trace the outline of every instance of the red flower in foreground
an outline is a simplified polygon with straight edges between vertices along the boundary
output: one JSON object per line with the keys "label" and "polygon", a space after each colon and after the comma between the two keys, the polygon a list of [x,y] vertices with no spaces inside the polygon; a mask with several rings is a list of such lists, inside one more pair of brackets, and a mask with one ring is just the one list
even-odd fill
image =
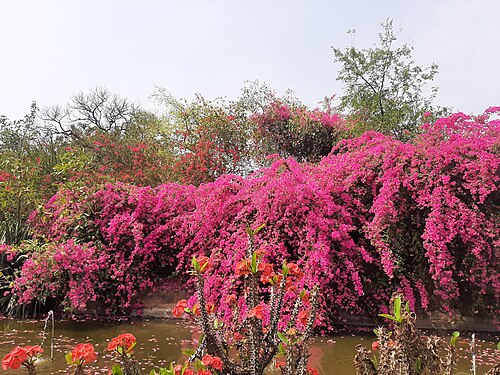
{"label": "red flower in foreground", "polygon": [[14,369],[19,369],[22,364],[28,357],[28,355],[25,349],[18,346],[17,346],[12,349],[10,353],[5,356],[2,361],[2,366],[3,370]]}
{"label": "red flower in foreground", "polygon": [[211,302],[208,302],[206,305],[206,309],[207,313],[212,314],[214,313],[216,308],[215,309],[215,304]]}
{"label": "red flower in foreground", "polygon": [[43,353],[43,349],[39,346],[37,345],[35,346],[26,346],[22,348],[27,352],[28,357],[34,357],[38,355],[39,354]]}
{"label": "red flower in foreground", "polygon": [[220,371],[222,371],[222,367],[223,365],[221,359],[218,357],[211,356],[209,355],[205,355],[202,360],[202,362],[205,366],[209,366]]}
{"label": "red flower in foreground", "polygon": [[122,348],[125,353],[130,352],[136,342],[136,337],[129,333],[124,333],[112,339],[112,340],[108,345],[107,349],[109,350],[113,350],[118,351],[118,348]]}
{"label": "red flower in foreground", "polygon": [[173,368],[174,374],[175,375],[181,375],[182,371],[182,365],[179,364],[177,365]]}
{"label": "red flower in foreground", "polygon": [[74,348],[70,354],[71,358],[73,362],[78,364],[89,363],[96,361],[97,355],[94,348],[91,344],[77,344]]}
{"label": "red flower in foreground", "polygon": [[178,301],[176,305],[172,310],[173,315],[176,317],[181,317],[183,314],[187,306],[187,302],[184,298],[183,300]]}
{"label": "red flower in foreground", "polygon": [[235,273],[237,277],[238,277],[250,274],[250,268],[247,260],[246,259],[242,259],[244,260],[239,261],[236,265]]}
{"label": "red flower in foreground", "polygon": [[297,264],[293,263],[288,263],[287,265],[289,269],[288,274],[290,276],[296,277],[297,280],[301,280],[304,275]]}
{"label": "red flower in foreground", "polygon": [[379,350],[379,345],[380,345],[379,341],[376,341],[372,343],[372,351],[375,352]]}
{"label": "red flower in foreground", "polygon": [[263,319],[263,309],[262,305],[258,305],[249,311],[247,317],[249,318],[254,317],[261,320]]}
{"label": "red flower in foreground", "polygon": [[301,324],[305,327],[307,324],[309,316],[309,311],[307,310],[302,310],[298,315],[298,319]]}
{"label": "red flower in foreground", "polygon": [[268,283],[269,281],[272,277],[274,273],[273,270],[273,265],[269,263],[261,262],[258,267],[258,269],[261,273],[261,275],[260,279],[262,283]]}
{"label": "red flower in foreground", "polygon": [[307,370],[308,375],[319,375],[319,371],[317,369],[308,367]]}
{"label": "red flower in foreground", "polygon": [[265,251],[263,249],[259,249],[255,251],[255,254],[258,259],[262,259],[263,255],[264,257]]}
{"label": "red flower in foreground", "polygon": [[199,303],[197,303],[193,306],[192,311],[192,313],[197,316],[200,316],[201,314],[200,306]]}

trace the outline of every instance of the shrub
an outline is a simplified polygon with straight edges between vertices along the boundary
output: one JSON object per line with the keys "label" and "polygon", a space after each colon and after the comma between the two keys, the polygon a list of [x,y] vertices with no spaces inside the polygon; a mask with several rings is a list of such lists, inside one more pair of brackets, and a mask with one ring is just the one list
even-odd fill
{"label": "shrub", "polygon": [[[494,314],[499,310],[496,302],[500,296],[500,283],[498,277],[500,239],[498,231],[500,121],[488,117],[498,109],[493,108],[481,116],[473,117],[457,114],[424,126],[422,135],[413,143],[404,143],[371,131],[358,138],[341,142],[317,165],[299,163],[291,159],[281,159],[249,176],[224,175],[213,182],[196,187],[168,184],[155,187],[138,187],[122,184],[108,185],[96,192],[83,190],[61,191],[32,218],[35,235],[55,244],[51,256],[55,259],[68,240],[79,246],[94,250],[95,259],[106,265],[96,277],[93,293],[115,312],[140,306],[139,293],[154,287],[162,278],[189,269],[193,256],[209,256],[215,266],[204,282],[207,288],[213,291],[208,302],[223,300],[231,294],[234,286],[227,277],[233,273],[237,263],[246,256],[247,238],[246,227],[266,223],[255,244],[264,251],[263,261],[276,267],[284,261],[296,263],[305,273],[299,287],[318,285],[321,289],[318,312],[322,327],[331,329],[330,318],[347,313],[367,315],[379,311],[394,291],[400,291],[416,311],[440,309],[451,312]],[[20,295],[36,284],[28,284],[21,278],[16,282],[15,291]],[[61,278],[60,290],[70,290],[68,278]],[[48,269],[33,276],[42,280],[47,277]],[[33,252],[34,261],[41,256]]]}

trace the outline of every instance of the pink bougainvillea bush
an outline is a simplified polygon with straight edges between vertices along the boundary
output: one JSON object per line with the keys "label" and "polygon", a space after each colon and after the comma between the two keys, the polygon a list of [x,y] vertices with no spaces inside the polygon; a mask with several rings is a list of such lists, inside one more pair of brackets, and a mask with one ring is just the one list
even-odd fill
{"label": "pink bougainvillea bush", "polygon": [[[320,289],[320,316],[324,327],[329,328],[330,317],[345,313],[372,314],[380,310],[395,290],[400,290],[413,308],[420,311],[441,309],[452,312],[495,314],[500,293],[499,265],[500,233],[499,229],[500,181],[500,121],[495,118],[500,109],[493,107],[480,116],[472,117],[459,113],[423,126],[422,133],[411,143],[403,143],[375,132],[369,132],[356,139],[342,141],[318,164],[299,163],[291,159],[279,159],[248,177],[225,175],[212,182],[198,187],[169,184],[153,188],[114,184],[96,192],[80,193],[62,190],[32,217],[35,235],[51,243],[50,252],[33,251],[13,289],[24,303],[36,298],[40,288],[52,288],[51,298],[65,300],[69,308],[83,309],[86,301],[99,301],[116,312],[139,306],[139,292],[155,287],[166,277],[187,271],[193,254],[209,256],[213,266],[207,271],[205,285],[213,302],[228,297],[239,282],[234,276],[236,265],[244,258],[248,239],[246,227],[265,225],[255,240],[265,263],[277,265],[285,260],[297,264],[304,273],[301,283],[305,286],[319,285]],[[89,287],[76,299],[77,289],[71,287],[86,273],[91,274]],[[55,281],[61,285],[41,281],[53,277],[54,267],[67,275]],[[82,258],[79,270],[74,270],[71,258]],[[41,257],[50,257],[51,261],[36,262]]]}
{"label": "pink bougainvillea bush", "polygon": [[174,184],[162,185],[157,188],[139,187],[121,184],[107,186],[96,192],[82,190],[77,193],[63,189],[49,201],[40,212],[32,215],[31,220],[37,240],[25,243],[16,251],[31,254],[17,278],[12,292],[17,295],[21,303],[29,303],[36,299],[61,301],[69,311],[83,311],[91,306],[105,306],[106,313],[123,313],[142,306],[137,294],[157,286],[155,280],[175,273],[176,255],[186,240],[176,235],[182,228],[190,222],[186,215],[194,210],[194,187]]}

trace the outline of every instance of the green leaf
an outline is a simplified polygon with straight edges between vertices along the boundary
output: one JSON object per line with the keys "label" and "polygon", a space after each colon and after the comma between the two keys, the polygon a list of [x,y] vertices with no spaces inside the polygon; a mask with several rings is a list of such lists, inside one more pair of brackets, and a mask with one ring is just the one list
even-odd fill
{"label": "green leaf", "polygon": [[197,271],[200,271],[200,265],[196,258],[196,257],[193,256],[192,261],[193,268]]}
{"label": "green leaf", "polygon": [[206,367],[198,358],[194,364],[194,368],[197,370],[205,370],[206,368]]}
{"label": "green leaf", "polygon": [[450,346],[454,347],[456,344],[456,342],[458,338],[460,335],[461,334],[457,331],[454,331],[452,334],[452,336],[450,340]]}
{"label": "green leaf", "polygon": [[282,269],[282,273],[284,278],[286,278],[288,276],[289,268],[287,265],[286,260],[283,261]]}
{"label": "green leaf", "polygon": [[193,349],[187,349],[183,351],[182,352],[182,353],[189,357],[195,354],[195,350]]}
{"label": "green leaf", "polygon": [[185,363],[182,368],[181,375],[183,375],[188,367],[189,365],[186,363]]}
{"label": "green leaf", "polygon": [[277,356],[284,356],[285,354],[285,350],[283,344],[284,343],[279,343]]}
{"label": "green leaf", "polygon": [[500,342],[498,342],[497,345],[497,350],[500,350]]}
{"label": "green leaf", "polygon": [[204,263],[200,268],[200,272],[202,272],[208,267],[209,263],[208,261]]}
{"label": "green leaf", "polygon": [[287,337],[283,333],[279,332],[277,332],[277,334],[280,340],[285,343],[288,344],[289,344],[289,341]]}
{"label": "green leaf", "polygon": [[394,316],[396,319],[396,321],[401,322],[401,306],[402,302],[400,297],[399,297],[395,299],[394,304],[394,308],[393,306],[394,312]]}
{"label": "green leaf", "polygon": [[111,370],[111,371],[113,375],[125,375],[120,365],[118,364],[114,364]]}
{"label": "green leaf", "polygon": [[255,234],[257,234],[260,230],[264,228],[266,224],[264,223],[262,224],[256,228],[253,232]]}
{"label": "green leaf", "polygon": [[398,321],[394,316],[387,314],[378,314],[378,316],[388,319],[398,322]]}
{"label": "green leaf", "polygon": [[255,251],[252,255],[251,264],[251,272],[255,274],[256,272],[257,274],[257,255]]}
{"label": "green leaf", "polygon": [[420,371],[422,367],[422,362],[420,357],[417,357],[416,362],[416,368],[420,373]]}
{"label": "green leaf", "polygon": [[133,342],[129,349],[126,351],[128,352],[132,351],[135,346],[136,346],[137,342],[138,341],[134,342]]}
{"label": "green leaf", "polygon": [[68,352],[65,357],[67,363],[71,365],[74,364],[72,357],[72,356],[71,352]]}

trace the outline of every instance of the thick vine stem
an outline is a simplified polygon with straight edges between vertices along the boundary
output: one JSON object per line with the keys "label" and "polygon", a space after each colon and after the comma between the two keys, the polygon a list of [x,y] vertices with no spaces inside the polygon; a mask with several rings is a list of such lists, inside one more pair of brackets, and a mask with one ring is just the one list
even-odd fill
{"label": "thick vine stem", "polygon": [[28,371],[28,375],[36,375],[36,369],[34,365],[32,364],[25,364],[25,368],[26,367]]}
{"label": "thick vine stem", "polygon": [[454,374],[455,360],[455,347],[451,346],[450,346],[446,349],[448,350],[444,365],[445,371],[443,375],[452,375]]}
{"label": "thick vine stem", "polygon": [[307,345],[305,345],[305,352],[303,347],[299,349],[299,357],[297,361],[298,362],[296,368],[296,375],[306,375],[307,371],[307,364],[308,360],[307,351]]}
{"label": "thick vine stem", "polygon": [[269,331],[264,340],[269,342],[269,339],[274,339],[276,332],[279,319],[279,313],[281,312],[285,293],[286,277],[283,277],[280,284],[280,289],[277,300],[276,305],[273,309],[270,324]]}
{"label": "thick vine stem", "polygon": [[353,362],[356,370],[356,375],[377,375],[378,373],[373,363],[370,358],[370,353],[363,345],[359,344],[356,347],[357,354],[356,354]]}
{"label": "thick vine stem", "polygon": [[298,296],[294,304],[294,306],[291,313],[289,322],[288,323],[288,328],[291,328],[294,324],[297,318],[300,307],[302,305],[302,301],[300,297],[301,296]]}
{"label": "thick vine stem", "polygon": [[[259,367],[259,358],[257,350],[260,341],[259,339],[261,328],[257,327],[258,322],[256,318],[250,318],[248,322],[250,334],[249,340],[250,348],[250,375],[256,375]],[[248,277],[249,283],[249,300],[250,304],[249,307],[251,310],[257,306],[256,300],[257,276],[253,273]]]}
{"label": "thick vine stem", "polygon": [[312,291],[311,292],[311,311],[310,311],[306,327],[303,338],[304,343],[307,343],[311,336],[313,332],[313,328],[315,320],[317,308],[318,291],[318,287],[314,287]]}
{"label": "thick vine stem", "polygon": [[[248,325],[250,334],[249,341],[250,375],[256,375],[259,367],[259,360],[257,350],[259,342],[260,331],[254,318],[248,320]],[[246,280],[248,285],[246,285],[248,292],[247,297],[247,305],[250,310],[257,306],[257,287],[258,289],[257,275],[252,271]],[[247,249],[248,255],[251,260],[254,255],[254,239],[252,233],[249,237],[249,245]]]}
{"label": "thick vine stem", "polygon": [[222,359],[223,363],[229,363],[229,358],[226,352],[217,338],[212,329],[209,322],[209,318],[206,309],[206,304],[203,291],[204,285],[202,274],[199,272],[197,272],[197,293],[200,306],[201,314],[201,324],[203,332],[205,335],[207,344],[207,348],[209,352],[213,350],[215,355]]}
{"label": "thick vine stem", "polygon": [[201,324],[202,330],[205,335],[206,348],[209,354],[218,356],[222,360],[224,367],[224,373],[232,375],[246,375],[247,373],[230,359],[228,353],[220,339],[219,339],[210,325],[210,321],[206,309],[206,303],[203,292],[204,286],[203,277],[199,271],[197,274],[197,294],[200,306],[201,314]]}
{"label": "thick vine stem", "polygon": [[124,362],[125,371],[125,375],[141,375],[136,362],[134,360],[126,359]]}
{"label": "thick vine stem", "polygon": [[191,363],[193,362],[198,358],[202,358],[204,350],[205,350],[206,346],[206,338],[203,338],[199,343],[197,348],[193,354],[192,355],[188,357],[187,362]]}

